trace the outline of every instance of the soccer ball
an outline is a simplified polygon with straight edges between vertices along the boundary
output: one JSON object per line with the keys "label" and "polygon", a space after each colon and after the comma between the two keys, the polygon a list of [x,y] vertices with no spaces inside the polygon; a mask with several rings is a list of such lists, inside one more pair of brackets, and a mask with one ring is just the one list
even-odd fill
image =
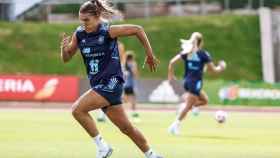
{"label": "soccer ball", "polygon": [[218,110],[220,111],[216,111],[215,116],[215,120],[219,123],[224,123],[226,121],[227,117],[227,113],[224,111]]}

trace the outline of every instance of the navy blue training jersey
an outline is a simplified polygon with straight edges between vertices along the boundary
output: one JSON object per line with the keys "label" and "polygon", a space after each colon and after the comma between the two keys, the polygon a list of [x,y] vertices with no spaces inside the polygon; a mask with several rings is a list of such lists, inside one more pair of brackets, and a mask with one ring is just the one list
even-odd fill
{"label": "navy blue training jersey", "polygon": [[118,77],[123,83],[123,75],[121,67],[118,47],[117,38],[112,39],[109,34],[109,23],[101,23],[98,27],[96,32],[87,33],[82,26],[78,27],[76,31],[76,35],[78,42],[78,46],[82,55],[89,79],[92,87],[97,84],[102,80],[108,80],[113,77]]}
{"label": "navy blue training jersey", "polygon": [[184,78],[190,80],[195,81],[202,80],[203,76],[204,65],[212,61],[211,57],[207,51],[203,50],[197,50],[199,51],[195,52],[188,56],[187,54],[181,54],[181,58],[184,60],[185,64],[185,71]]}

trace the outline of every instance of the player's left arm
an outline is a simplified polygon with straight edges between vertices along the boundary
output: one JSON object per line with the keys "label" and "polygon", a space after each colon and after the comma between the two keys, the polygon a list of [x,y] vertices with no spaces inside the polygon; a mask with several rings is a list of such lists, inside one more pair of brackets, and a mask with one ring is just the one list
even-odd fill
{"label": "player's left arm", "polygon": [[145,50],[146,54],[145,64],[146,62],[149,66],[149,67],[152,72],[155,71],[158,64],[158,61],[153,53],[153,51],[148,38],[145,32],[143,27],[138,25],[126,24],[122,24],[124,25],[111,25],[109,31],[110,37],[113,38],[127,36],[136,36],[139,40],[143,46]]}
{"label": "player's left arm", "polygon": [[220,73],[224,71],[226,67],[226,65],[225,61],[222,60],[218,62],[218,65],[216,65],[212,62],[207,63],[207,70],[209,70],[211,72],[216,73]]}
{"label": "player's left arm", "polygon": [[213,73],[219,73],[224,71],[226,67],[226,65],[225,61],[222,60],[218,62],[218,66],[217,64],[216,66],[212,60],[211,55],[206,51],[202,51],[200,54],[200,56],[203,62],[206,63],[207,68],[206,66],[207,71],[209,71]]}

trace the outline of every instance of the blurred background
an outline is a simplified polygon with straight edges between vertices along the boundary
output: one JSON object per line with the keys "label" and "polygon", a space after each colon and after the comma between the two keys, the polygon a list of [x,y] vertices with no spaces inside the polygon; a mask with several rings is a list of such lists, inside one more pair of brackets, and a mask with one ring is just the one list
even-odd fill
{"label": "blurred background", "polygon": [[[138,107],[143,118],[142,123],[137,125],[148,133],[152,133],[151,140],[158,149],[170,157],[228,157],[278,158],[280,154],[276,147],[280,144],[279,131],[280,105],[280,0],[112,0],[111,3],[118,11],[112,20],[113,24],[131,23],[143,26],[151,42],[154,52],[161,62],[157,72],[151,74],[148,69],[141,69],[145,55],[144,50],[139,42],[135,37],[123,38],[118,39],[124,44],[126,50],[134,51],[139,65],[140,76],[137,82],[137,95]],[[79,25],[78,16],[79,7],[86,0],[0,0],[0,125],[0,155],[8,158],[25,157],[80,157],[93,157],[90,145],[86,144],[87,137],[74,122],[70,115],[64,113],[79,96],[89,88],[86,72],[80,55],[78,52],[70,63],[64,64],[60,59],[60,35],[63,31],[71,35]],[[197,31],[203,34],[205,42],[204,48],[209,51],[214,61],[225,60],[228,64],[225,72],[219,75],[205,74],[203,89],[209,94],[209,106],[203,109],[200,118],[192,117],[190,123],[182,130],[188,133],[180,138],[169,138],[166,133],[167,124],[172,121],[181,98],[183,92],[182,83],[184,67],[182,62],[175,66],[175,71],[178,81],[171,84],[167,80],[167,71],[169,60],[181,50],[180,39],[188,39],[192,33]],[[119,143],[122,137],[109,132],[109,137],[120,150],[115,158],[124,158],[139,153],[129,142]],[[212,123],[205,123],[212,119],[212,112],[220,109],[230,112],[229,121],[222,127]],[[83,154],[75,150],[71,153],[65,152],[65,148],[76,148],[82,145],[86,146]],[[107,125],[100,125],[103,130],[112,131],[111,127]],[[175,146],[179,150],[174,152],[167,147],[171,145]],[[225,146],[229,147],[222,152],[218,149]],[[121,148],[127,151],[127,148],[132,149],[128,152],[121,152]],[[200,152],[202,146],[208,154]],[[165,141],[160,138],[168,137]],[[154,131],[161,131],[160,135]],[[55,141],[48,141],[51,137]],[[197,128],[198,124],[204,126]],[[38,125],[44,125],[43,129]],[[53,144],[57,145],[56,149]]]}
{"label": "blurred background", "polygon": [[[149,73],[147,69],[140,69],[140,75],[138,97],[139,102],[150,102],[152,93],[167,77],[167,68],[169,60],[180,51],[180,39],[187,39],[193,31],[198,31],[204,34],[205,42],[205,47],[212,55],[215,61],[223,59],[228,63],[228,69],[221,75],[206,75],[205,90],[210,93],[210,104],[279,105],[280,92],[275,88],[279,87],[277,83],[280,79],[279,42],[280,18],[278,9],[280,2],[276,0],[113,0],[112,3],[119,12],[113,17],[113,23],[132,23],[142,25],[145,29],[151,41],[155,53],[161,61],[160,67],[156,73]],[[79,24],[78,17],[79,6],[84,0],[0,0],[0,17],[1,21],[0,26],[0,44],[1,48],[0,69],[1,74],[12,75],[67,75],[78,77],[79,82],[78,89],[80,94],[88,88],[84,67],[80,55],[76,55],[73,61],[65,65],[59,60],[59,34],[64,31],[71,35]],[[124,43],[125,49],[135,51],[137,62],[141,65],[144,59],[144,53],[142,47],[135,38],[121,38],[120,41]],[[175,94],[168,91],[157,92],[157,102],[173,102],[163,99],[177,97],[183,92],[180,85],[174,84]],[[176,74],[180,80],[183,75],[183,64],[177,64],[176,69]],[[1,86],[5,88],[7,82],[3,80]],[[14,100],[2,96],[3,100]]]}

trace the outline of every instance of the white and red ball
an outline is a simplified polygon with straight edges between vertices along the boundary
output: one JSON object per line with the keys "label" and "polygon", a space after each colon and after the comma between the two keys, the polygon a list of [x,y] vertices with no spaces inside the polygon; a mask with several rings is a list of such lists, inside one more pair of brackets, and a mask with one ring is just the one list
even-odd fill
{"label": "white and red ball", "polygon": [[228,116],[226,112],[221,110],[217,111],[216,110],[215,116],[215,120],[219,123],[225,123],[227,119],[227,115]]}

